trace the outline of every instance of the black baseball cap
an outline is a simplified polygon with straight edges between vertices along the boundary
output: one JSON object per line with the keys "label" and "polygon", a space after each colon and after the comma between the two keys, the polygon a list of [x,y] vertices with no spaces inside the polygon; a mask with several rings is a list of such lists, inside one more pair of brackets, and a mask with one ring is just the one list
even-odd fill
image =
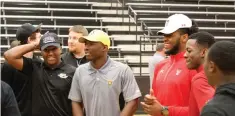
{"label": "black baseball cap", "polygon": [[58,38],[57,34],[48,32],[46,33],[41,37],[40,42],[40,50],[42,51],[46,48],[50,46],[61,47],[61,43],[59,41],[59,36]]}
{"label": "black baseball cap", "polygon": [[16,36],[17,40],[21,42],[21,44],[26,42],[24,41],[27,41],[28,37],[32,35],[33,32],[40,31],[41,29],[41,27],[42,23],[41,23],[36,27],[35,28],[32,24],[28,23],[24,23],[26,24],[20,25],[22,26],[18,28],[16,32]]}

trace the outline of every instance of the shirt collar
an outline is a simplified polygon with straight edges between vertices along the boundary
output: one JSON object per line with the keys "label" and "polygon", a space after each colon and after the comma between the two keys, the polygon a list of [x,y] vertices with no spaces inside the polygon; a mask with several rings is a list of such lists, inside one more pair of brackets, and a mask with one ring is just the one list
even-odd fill
{"label": "shirt collar", "polygon": [[108,56],[106,63],[99,69],[98,70],[94,68],[91,64],[91,62],[89,62],[88,67],[89,70],[89,74],[91,74],[97,71],[98,71],[105,74],[110,70],[110,65],[112,61],[108,55],[107,58]]}
{"label": "shirt collar", "polygon": [[184,58],[184,55],[185,51],[178,53],[174,55],[172,55],[170,56],[171,60],[177,60],[175,61],[182,59],[180,58]]}
{"label": "shirt collar", "polygon": [[[54,68],[53,71],[55,69],[59,69],[63,67],[65,64],[61,59],[61,63]],[[53,70],[44,62],[43,62],[43,67],[46,69],[48,69]]]}
{"label": "shirt collar", "polygon": [[199,68],[197,70],[197,72],[199,72],[203,71],[204,67],[203,69],[203,65],[199,66]]}

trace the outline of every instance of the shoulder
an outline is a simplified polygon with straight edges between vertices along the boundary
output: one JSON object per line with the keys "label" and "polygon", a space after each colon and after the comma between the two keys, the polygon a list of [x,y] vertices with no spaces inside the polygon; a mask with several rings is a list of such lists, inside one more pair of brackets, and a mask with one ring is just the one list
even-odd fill
{"label": "shoulder", "polygon": [[222,109],[219,108],[219,104],[218,106],[216,102],[215,104],[213,100],[209,101],[203,108],[201,114],[201,116],[213,116],[211,115],[218,116],[225,116],[222,110]]}
{"label": "shoulder", "polygon": [[69,52],[66,52],[62,54],[61,57],[63,59],[65,59],[70,55]]}
{"label": "shoulder", "polygon": [[126,70],[131,67],[128,66],[128,65],[117,61],[111,60],[111,65],[112,67],[119,68],[121,70]]}
{"label": "shoulder", "polygon": [[2,81],[1,82],[1,89],[4,90],[2,91],[7,90],[12,88],[6,83]]}
{"label": "shoulder", "polygon": [[203,81],[207,82],[207,79],[204,73],[205,72],[198,72],[200,73],[196,73],[193,77],[192,82]]}

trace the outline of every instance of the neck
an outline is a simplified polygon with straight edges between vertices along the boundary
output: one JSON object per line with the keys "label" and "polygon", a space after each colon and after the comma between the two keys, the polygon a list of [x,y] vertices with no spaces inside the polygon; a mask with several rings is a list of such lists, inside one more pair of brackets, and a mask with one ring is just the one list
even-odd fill
{"label": "neck", "polygon": [[177,54],[181,52],[184,52],[186,49],[186,45],[184,44],[181,46],[180,46]]}
{"label": "neck", "polygon": [[77,52],[73,53],[74,57],[77,58],[81,58],[85,56],[85,52],[83,51],[81,52]]}
{"label": "neck", "polygon": [[164,52],[156,51],[156,53],[161,55],[161,56],[165,57],[165,53]]}
{"label": "neck", "polygon": [[235,83],[235,74],[230,74],[232,75],[226,75],[220,76],[220,80],[221,78],[220,83],[216,84],[216,87],[226,84],[231,83]]}
{"label": "neck", "polygon": [[197,70],[197,72],[201,72],[200,71],[203,67],[204,60],[201,60],[200,63],[199,67],[195,70]]}
{"label": "neck", "polygon": [[103,56],[105,57],[102,57],[96,60],[91,61],[91,65],[96,69],[100,69],[107,61],[108,57],[107,56]]}
{"label": "neck", "polygon": [[61,61],[60,59],[58,63],[53,65],[48,65],[47,63],[48,67],[50,67],[51,69],[55,69],[61,62]]}

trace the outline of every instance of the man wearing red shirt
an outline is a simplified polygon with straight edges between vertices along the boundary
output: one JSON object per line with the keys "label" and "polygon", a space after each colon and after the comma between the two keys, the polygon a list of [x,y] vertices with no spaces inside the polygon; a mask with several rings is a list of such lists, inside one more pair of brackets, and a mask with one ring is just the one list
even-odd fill
{"label": "man wearing red shirt", "polygon": [[162,116],[160,115],[166,116],[170,115],[171,116],[188,116],[188,112],[189,100],[191,84],[192,77],[196,74],[196,70],[189,70],[186,65],[184,57],[185,50],[187,39],[188,41],[188,36],[198,31],[198,28],[196,23],[186,16],[182,14],[174,14],[167,19],[165,25],[164,29],[158,32],[159,34],[163,34],[164,38],[164,46],[166,50],[166,54],[170,56],[168,59],[164,60],[158,64],[155,68],[154,77],[152,86],[153,92],[149,93],[152,95],[146,95],[144,100],[141,104],[145,112],[151,115],[158,116]]}
{"label": "man wearing red shirt", "polygon": [[186,44],[186,52],[184,56],[186,60],[186,63],[188,68],[193,70],[196,69],[198,73],[193,77],[191,84],[191,88],[189,100],[189,116],[199,116],[202,109],[206,102],[210,99],[211,99],[214,94],[214,89],[210,84],[209,86],[208,81],[203,70],[203,68],[204,58],[207,51],[212,45],[214,42],[215,44],[215,40],[213,35],[207,32],[197,32],[199,33],[195,33],[190,36],[189,35],[189,39]]}

